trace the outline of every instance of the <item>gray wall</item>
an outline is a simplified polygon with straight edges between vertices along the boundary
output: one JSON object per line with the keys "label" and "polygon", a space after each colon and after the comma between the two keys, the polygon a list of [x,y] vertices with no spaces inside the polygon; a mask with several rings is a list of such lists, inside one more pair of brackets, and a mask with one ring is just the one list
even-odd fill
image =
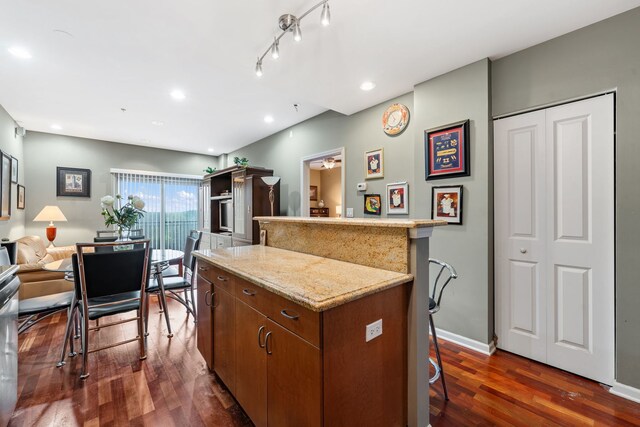
{"label": "gray wall", "polygon": [[640,212],[640,139],[640,52],[638,45],[640,38],[640,7],[628,12],[509,56],[494,62],[492,81],[493,115],[499,115],[596,93],[616,88],[616,338],[616,377],[619,382],[635,387],[640,387],[640,292],[638,268],[640,261],[638,216]]}
{"label": "gray wall", "polygon": [[[54,223],[58,229],[55,245],[66,245],[81,241],[91,240],[95,234],[95,230],[104,228],[104,223],[100,211],[100,198],[105,195],[112,194],[110,169],[114,168],[198,175],[204,175],[203,169],[209,166],[215,167],[219,161],[216,157],[151,148],[74,137],[35,132],[28,132],[24,140],[24,155],[27,160],[25,180],[26,185],[26,234],[38,235],[46,240],[45,233],[46,223],[31,221],[45,205],[58,205],[69,222]],[[92,170],[90,198],[56,197],[56,170],[57,166],[86,168]]]}
{"label": "gray wall", "polygon": [[[0,104],[0,150],[18,159],[19,165],[18,170],[19,172],[18,183],[24,185],[25,179],[23,153],[23,138],[15,135],[15,129],[17,125],[11,116],[10,116]],[[24,236],[25,231],[25,210],[17,210],[17,184],[11,184],[11,218],[6,221],[0,221],[0,238],[7,238],[11,240]]]}
{"label": "gray wall", "polygon": [[[451,225],[434,230],[430,245],[430,256],[451,263],[456,269],[459,277],[447,290],[442,301],[444,309],[439,312],[435,321],[439,328],[488,344],[493,339],[493,208],[491,199],[492,159],[489,124],[490,110],[490,61],[485,59],[415,86],[414,97],[414,124],[416,129],[414,155],[415,178],[412,191],[416,198],[411,208],[412,216],[426,218],[431,216],[431,190],[433,186],[454,185],[463,185],[463,225]],[[424,181],[425,169],[424,130],[460,121],[470,118],[470,158],[471,176],[465,177]]]}
{"label": "gray wall", "polygon": [[[395,137],[389,137],[382,131],[381,118],[384,111],[391,103],[398,102],[407,105],[412,110],[414,94],[410,93],[375,106],[351,116],[345,116],[332,111],[327,112],[229,154],[229,162],[236,156],[248,158],[251,165],[272,168],[275,175],[281,176],[281,215],[300,216],[300,180],[301,158],[307,156],[345,146],[345,158],[342,163],[346,173],[346,205],[342,208],[352,207],[356,217],[363,217],[363,193],[356,190],[356,183],[365,181],[364,152],[379,148],[384,148],[384,163],[385,175],[383,179],[369,180],[367,193],[386,193],[385,183],[399,181],[413,181],[413,164],[407,158],[413,154],[414,126],[411,121],[403,133]],[[410,192],[410,203],[415,195]]]}

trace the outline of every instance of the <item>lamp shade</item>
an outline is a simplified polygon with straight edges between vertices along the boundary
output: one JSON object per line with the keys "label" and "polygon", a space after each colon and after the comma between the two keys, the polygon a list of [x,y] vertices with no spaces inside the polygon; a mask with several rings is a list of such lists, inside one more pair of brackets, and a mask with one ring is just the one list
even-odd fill
{"label": "lamp shade", "polygon": [[336,205],[336,214],[340,216],[342,215],[342,205]]}
{"label": "lamp shade", "polygon": [[265,177],[261,177],[261,178],[266,185],[272,186],[276,185],[279,182],[280,178],[281,177],[275,176],[263,176]]}
{"label": "lamp shade", "polygon": [[40,212],[34,219],[34,221],[60,221],[64,222],[68,221],[58,206],[45,206]]}

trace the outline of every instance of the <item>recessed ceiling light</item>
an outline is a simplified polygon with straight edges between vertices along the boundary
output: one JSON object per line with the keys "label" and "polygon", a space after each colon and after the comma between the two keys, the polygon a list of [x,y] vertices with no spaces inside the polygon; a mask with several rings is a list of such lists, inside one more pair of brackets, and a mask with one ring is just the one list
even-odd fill
{"label": "recessed ceiling light", "polygon": [[13,46],[8,49],[9,53],[21,59],[28,59],[32,58],[32,57],[29,51],[28,51],[24,48],[17,46]]}
{"label": "recessed ceiling light", "polygon": [[376,87],[375,83],[374,83],[370,81],[365,81],[360,85],[360,89],[364,91],[369,91]]}
{"label": "recessed ceiling light", "polygon": [[57,124],[53,124],[49,127],[51,127],[51,129],[56,130],[61,130],[63,129],[62,126],[61,126]]}
{"label": "recessed ceiling light", "polygon": [[177,89],[174,89],[170,94],[173,99],[180,101],[184,100],[186,97],[185,93],[181,90]]}
{"label": "recessed ceiling light", "polygon": [[275,120],[274,119],[271,115],[268,115],[264,117],[264,121],[267,123],[271,123]]}
{"label": "recessed ceiling light", "polygon": [[212,148],[208,148],[208,150],[206,151],[210,152],[214,152],[214,149]]}
{"label": "recessed ceiling light", "polygon": [[151,122],[153,125],[158,126],[163,126],[164,124],[164,122],[155,120]]}

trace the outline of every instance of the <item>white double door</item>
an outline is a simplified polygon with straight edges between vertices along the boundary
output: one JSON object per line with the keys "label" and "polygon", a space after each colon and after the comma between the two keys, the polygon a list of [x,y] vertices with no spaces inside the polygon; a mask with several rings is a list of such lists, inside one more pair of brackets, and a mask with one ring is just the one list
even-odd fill
{"label": "white double door", "polygon": [[494,121],[495,294],[496,331],[499,348],[608,384],[614,380],[614,103],[612,94]]}

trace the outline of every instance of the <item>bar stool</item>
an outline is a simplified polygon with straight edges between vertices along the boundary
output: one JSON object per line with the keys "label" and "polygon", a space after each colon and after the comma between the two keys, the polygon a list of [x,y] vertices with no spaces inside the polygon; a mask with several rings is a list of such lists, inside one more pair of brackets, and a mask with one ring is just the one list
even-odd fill
{"label": "bar stool", "polygon": [[429,323],[431,330],[434,345],[436,353],[437,363],[430,357],[428,362],[434,367],[435,373],[429,380],[429,384],[433,384],[441,377],[445,400],[449,401],[445,380],[444,372],[437,339],[436,331],[432,316],[440,310],[440,305],[443,291],[452,279],[457,279],[457,274],[454,268],[447,263],[436,259],[430,258],[429,260],[430,266],[437,266],[438,273],[432,285],[431,297],[429,299]]}

